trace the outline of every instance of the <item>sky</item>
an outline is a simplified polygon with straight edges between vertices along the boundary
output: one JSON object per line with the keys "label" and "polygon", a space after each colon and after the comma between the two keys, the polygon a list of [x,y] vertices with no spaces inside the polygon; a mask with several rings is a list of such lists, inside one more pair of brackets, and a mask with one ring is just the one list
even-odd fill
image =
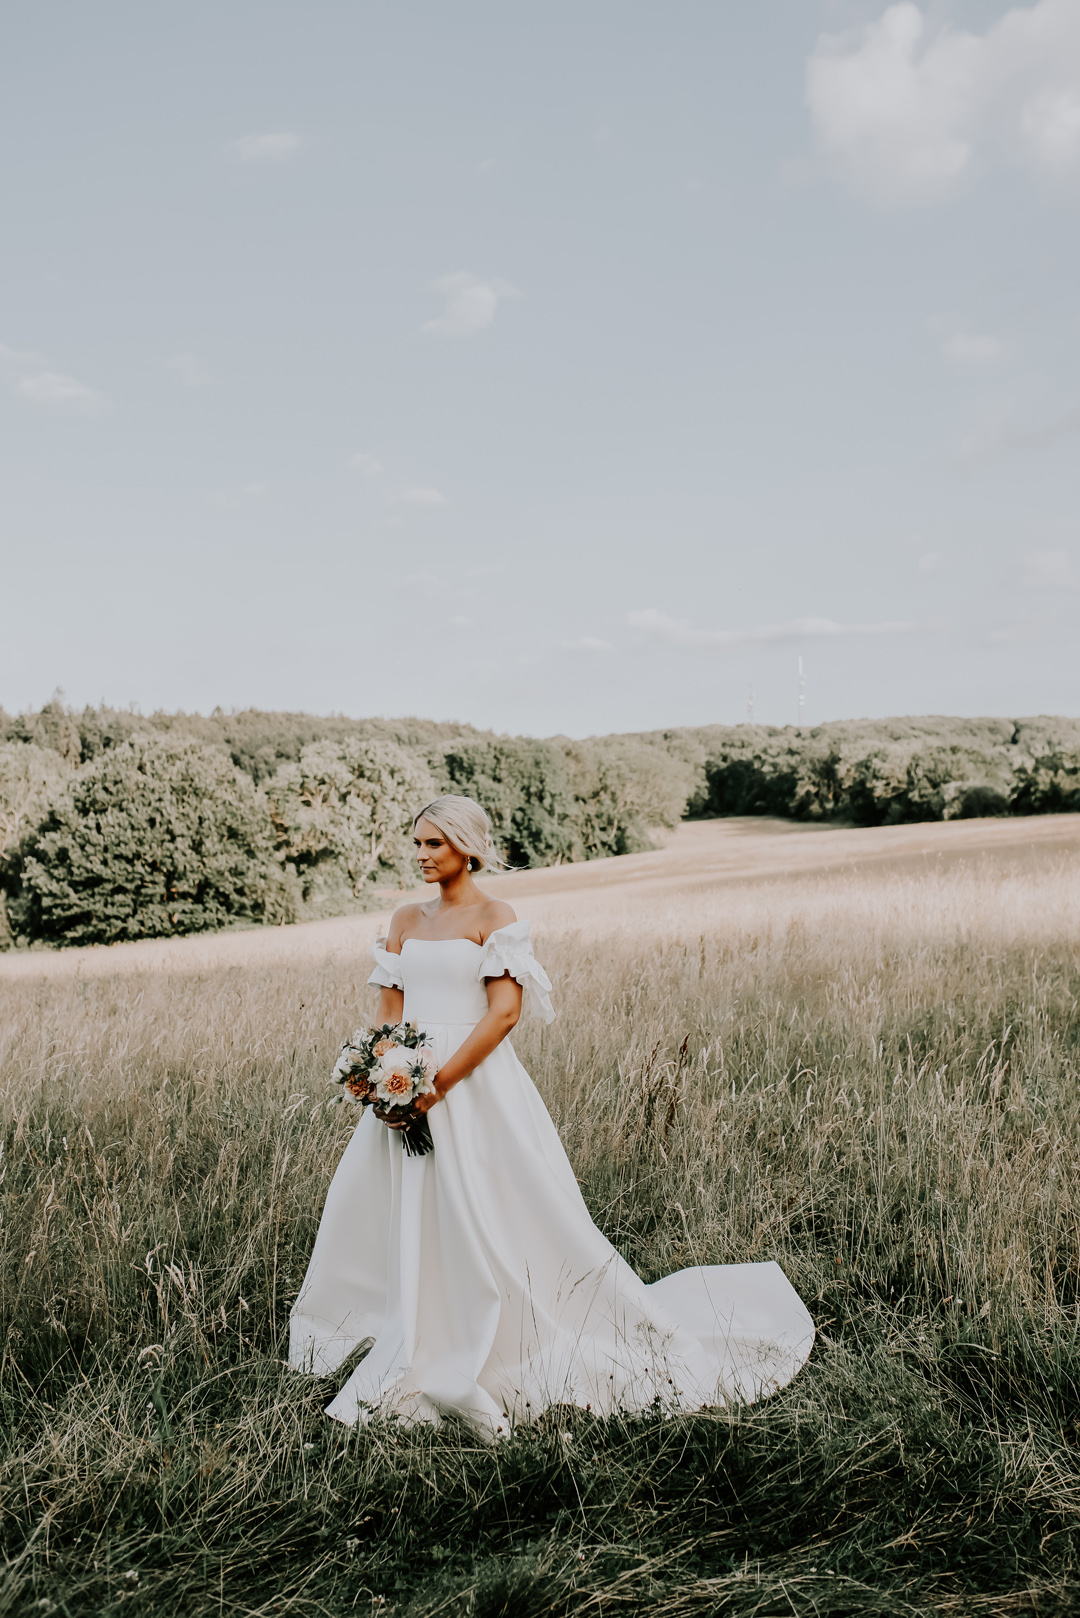
{"label": "sky", "polygon": [[208,712],[217,705],[455,719],[506,732],[573,735],[716,722],[796,723],[802,659],[804,722],[893,714],[1080,714],[1080,0],[901,0],[454,0],[188,0],[176,7],[131,0],[42,0],[8,9],[0,33],[0,703],[11,713],[49,699]]}

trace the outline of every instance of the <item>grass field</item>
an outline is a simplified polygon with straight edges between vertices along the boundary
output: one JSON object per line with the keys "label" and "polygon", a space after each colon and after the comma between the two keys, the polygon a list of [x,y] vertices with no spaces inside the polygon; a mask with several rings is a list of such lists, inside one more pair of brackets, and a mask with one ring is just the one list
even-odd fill
{"label": "grass field", "polygon": [[320,1414],[334,1387],[295,1376],[281,1364],[286,1321],[351,1115],[327,1104],[329,1064],[367,999],[369,917],[173,944],[0,958],[0,1307],[4,1321],[0,1370],[0,1613],[264,1614],[535,1615],[1045,1614],[1071,1608],[1080,1533],[1080,817],[806,833],[735,822],[685,828],[659,853],[501,878],[491,884],[535,918],[539,954],[556,980],[560,1018],[549,1030],[525,1021],[514,1040],[558,1121],[595,1219],[648,1280],[686,1263],[778,1258],[820,1325],[812,1361],[785,1392],[756,1408],[606,1422],[561,1411],[492,1450],[457,1432],[346,1431]]}

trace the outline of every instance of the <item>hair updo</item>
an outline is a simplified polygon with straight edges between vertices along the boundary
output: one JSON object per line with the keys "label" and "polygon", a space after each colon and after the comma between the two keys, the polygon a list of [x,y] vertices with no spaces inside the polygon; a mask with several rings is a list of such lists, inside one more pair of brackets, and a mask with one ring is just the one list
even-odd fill
{"label": "hair updo", "polygon": [[413,829],[423,817],[440,830],[455,849],[467,856],[470,872],[485,869],[510,869],[499,855],[492,840],[490,819],[484,809],[469,797],[446,793],[425,806],[414,816]]}

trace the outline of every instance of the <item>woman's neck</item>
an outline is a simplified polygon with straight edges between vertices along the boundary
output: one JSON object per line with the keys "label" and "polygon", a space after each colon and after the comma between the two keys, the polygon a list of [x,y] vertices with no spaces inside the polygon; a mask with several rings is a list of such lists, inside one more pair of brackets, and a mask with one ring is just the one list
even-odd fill
{"label": "woman's neck", "polygon": [[466,868],[455,875],[439,883],[440,891],[439,908],[450,908],[465,907],[481,903],[484,897],[476,886],[471,874]]}

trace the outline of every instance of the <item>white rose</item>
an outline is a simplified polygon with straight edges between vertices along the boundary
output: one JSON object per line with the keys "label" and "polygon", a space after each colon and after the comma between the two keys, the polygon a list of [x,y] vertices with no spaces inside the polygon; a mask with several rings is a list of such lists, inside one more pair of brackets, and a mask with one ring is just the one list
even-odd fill
{"label": "white rose", "polygon": [[386,1105],[406,1105],[411,1102],[414,1092],[413,1081],[410,1076],[410,1070],[414,1064],[414,1053],[396,1045],[380,1057],[375,1071],[377,1096]]}
{"label": "white rose", "polygon": [[420,1067],[423,1077],[415,1081],[417,1094],[431,1094],[435,1092],[434,1079],[438,1070],[438,1063],[434,1049],[428,1045],[422,1045],[411,1052],[414,1067]]}
{"label": "white rose", "polygon": [[396,1072],[407,1072],[414,1065],[414,1053],[400,1046],[394,1046],[388,1051],[384,1052],[378,1061],[377,1067],[380,1074],[388,1074]]}
{"label": "white rose", "polygon": [[349,1075],[352,1069],[354,1049],[351,1045],[347,1044],[342,1047],[341,1053],[334,1067],[332,1074],[332,1079],[341,1079]]}

